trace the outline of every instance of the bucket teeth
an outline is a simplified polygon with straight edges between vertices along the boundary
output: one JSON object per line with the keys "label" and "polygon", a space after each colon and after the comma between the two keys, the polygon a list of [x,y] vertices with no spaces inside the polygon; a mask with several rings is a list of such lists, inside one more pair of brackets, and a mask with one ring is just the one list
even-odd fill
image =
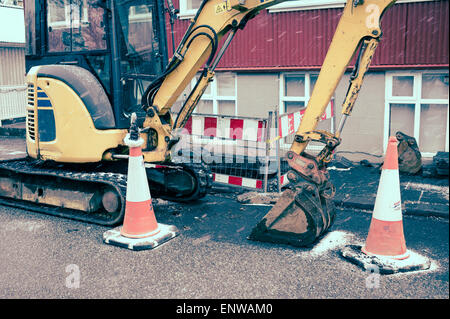
{"label": "bucket teeth", "polygon": [[279,200],[274,206],[261,220],[252,231],[249,237],[250,240],[290,245],[300,247],[308,246],[312,244],[331,227],[334,220],[335,214],[334,206],[332,200],[327,196],[321,195],[315,185],[307,183],[301,183],[295,187],[295,190],[291,188],[285,190]]}

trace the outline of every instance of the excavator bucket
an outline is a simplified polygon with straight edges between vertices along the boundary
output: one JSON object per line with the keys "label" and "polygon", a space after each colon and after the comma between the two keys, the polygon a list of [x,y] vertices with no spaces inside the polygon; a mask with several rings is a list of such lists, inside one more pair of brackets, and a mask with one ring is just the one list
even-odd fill
{"label": "excavator bucket", "polygon": [[288,188],[283,193],[275,205],[263,218],[252,231],[249,237],[250,240],[285,244],[300,247],[304,247],[312,244],[332,226],[335,216],[335,209],[332,199],[324,193],[319,192],[319,189],[313,184],[305,182]]}

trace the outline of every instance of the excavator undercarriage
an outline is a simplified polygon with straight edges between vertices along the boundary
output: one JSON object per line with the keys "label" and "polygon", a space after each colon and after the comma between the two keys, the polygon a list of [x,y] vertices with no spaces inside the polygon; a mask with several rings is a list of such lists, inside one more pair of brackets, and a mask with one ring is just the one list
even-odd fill
{"label": "excavator undercarriage", "polygon": [[[121,224],[124,218],[127,178],[127,163],[105,163],[78,165],[39,161],[29,158],[0,161],[0,203],[2,204],[43,213],[97,224],[105,226],[113,226]],[[147,168],[146,170],[152,197],[181,202],[189,202],[204,197],[212,181],[211,175],[204,163],[188,164],[184,163]]]}

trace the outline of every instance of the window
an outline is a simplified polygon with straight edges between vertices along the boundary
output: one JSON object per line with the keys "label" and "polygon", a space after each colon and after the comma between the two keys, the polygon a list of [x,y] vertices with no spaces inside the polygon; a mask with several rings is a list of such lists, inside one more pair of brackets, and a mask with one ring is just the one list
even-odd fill
{"label": "window", "polygon": [[[311,73],[285,73],[280,75],[280,90],[279,113],[282,114],[295,112],[305,109],[311,96],[319,74]],[[318,128],[332,132],[334,128],[332,118],[319,122]],[[294,134],[284,138],[284,142],[280,145],[284,148],[289,148],[294,139]],[[310,150],[318,150],[324,147],[323,145],[312,143],[309,147]]]}
{"label": "window", "polygon": [[[212,82],[210,82],[196,108],[195,113],[210,114],[220,115],[237,116],[236,88],[237,84],[236,78],[236,74],[231,72],[217,72]],[[198,77],[192,81],[191,86],[194,87]]]}
{"label": "window", "polygon": [[189,18],[195,16],[196,12],[203,0],[180,0],[180,18]]}
{"label": "window", "polygon": [[131,6],[129,9],[128,17],[129,23],[138,23],[142,22],[147,23],[152,21],[151,9],[146,5],[137,5],[135,6]]}
{"label": "window", "polygon": [[117,2],[116,10],[118,17],[118,34],[120,46],[120,64],[123,104],[126,112],[131,113],[137,105],[139,105],[143,94],[148,86],[162,70],[162,56],[158,38],[158,21],[155,1],[137,0],[122,0]]}
{"label": "window", "polygon": [[63,28],[78,27],[82,24],[86,25],[89,21],[88,20],[88,13],[87,0],[75,1],[66,0],[60,1],[53,1],[49,0],[48,3],[48,27],[51,27],[53,29]]}
{"label": "window", "polygon": [[123,40],[126,46],[125,58],[128,63],[122,66],[129,72],[139,74],[155,74],[151,67],[153,50],[158,51],[158,44],[155,38],[155,34],[153,26],[153,19],[152,15],[153,7],[151,4],[145,5],[140,4],[144,1],[133,0],[135,1],[126,1],[120,2],[117,9],[119,17]]}
{"label": "window", "polygon": [[437,151],[448,151],[449,121],[448,123],[449,74],[445,71],[425,71],[421,72],[386,73],[386,90],[384,150],[386,150],[388,137],[394,135],[398,130],[415,138],[423,157],[433,157]]}
{"label": "window", "polygon": [[97,5],[97,0],[47,0],[47,20],[48,42],[48,52],[68,52],[79,51],[106,50],[105,26],[104,19],[104,9]]}
{"label": "window", "polygon": [[282,81],[280,81],[281,86],[280,99],[280,105],[281,109],[279,110],[280,114],[293,112],[306,107],[308,101],[312,92],[312,89],[317,79],[318,75],[314,74],[283,74],[282,77]]}

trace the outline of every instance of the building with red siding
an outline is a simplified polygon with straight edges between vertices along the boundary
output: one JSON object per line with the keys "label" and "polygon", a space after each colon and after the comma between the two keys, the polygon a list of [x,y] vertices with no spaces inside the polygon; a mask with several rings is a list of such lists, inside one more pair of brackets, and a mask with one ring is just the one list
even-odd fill
{"label": "building with red siding", "polygon": [[[416,138],[423,156],[431,157],[438,151],[448,151],[449,138],[449,90],[448,56],[449,40],[449,0],[414,1],[398,0],[396,4],[385,13],[382,22],[383,37],[366,77],[357,102],[342,134],[343,141],[338,150],[344,156],[354,160],[367,159],[371,161],[382,160],[389,136],[399,131]],[[281,113],[290,112],[306,107],[325,56],[343,9],[345,0],[304,0],[300,1],[289,1],[265,10],[249,22],[244,30],[239,30],[216,70],[216,76],[197,107],[198,113],[266,117],[269,111],[277,109]],[[174,31],[175,44],[180,41],[202,0],[174,0],[175,6],[180,9],[179,19],[175,22]],[[335,118],[320,122],[319,128],[333,130],[340,117],[340,106],[346,94],[351,71],[350,67],[337,88],[334,96],[336,105]],[[289,141],[285,141],[285,147],[289,147]],[[170,37],[170,24],[167,28]]]}

